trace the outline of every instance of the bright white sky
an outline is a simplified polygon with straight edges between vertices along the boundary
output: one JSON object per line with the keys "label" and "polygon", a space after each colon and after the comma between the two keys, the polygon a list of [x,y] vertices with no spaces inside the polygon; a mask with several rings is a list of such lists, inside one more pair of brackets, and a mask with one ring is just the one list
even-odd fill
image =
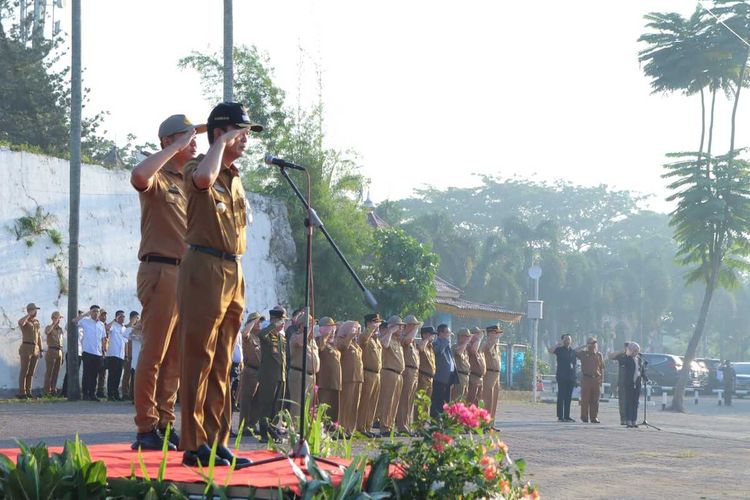
{"label": "bright white sky", "polygon": [[[428,184],[439,187],[476,185],[475,173],[530,177],[542,180],[564,179],[583,185],[609,184],[614,187],[655,194],[649,206],[666,211],[664,182],[660,177],[665,152],[697,149],[701,109],[698,98],[653,96],[637,62],[637,39],[643,31],[643,15],[652,11],[677,11],[688,16],[697,4],[689,0],[636,0],[612,2],[597,0],[537,0],[533,2],[404,0],[354,1],[348,0],[234,0],[234,44],[253,44],[270,55],[279,85],[287,91],[290,106],[297,101],[298,80],[302,82],[302,103],[314,99],[314,62],[321,64],[328,146],[359,151],[364,173],[372,179],[372,197],[375,202],[409,196],[414,188]],[[203,100],[196,73],[177,69],[177,60],[191,51],[222,51],[223,2],[219,0],[99,0],[82,2],[84,85],[92,89],[90,109],[111,111],[105,127],[121,143],[129,131],[155,143],[158,123],[170,114],[184,112],[197,122],[204,120],[213,105]],[[740,105],[738,144],[749,145],[748,96]],[[724,109],[716,126],[719,149],[725,148],[729,120],[724,97],[719,98]],[[69,33],[70,1],[62,11],[63,27]]]}

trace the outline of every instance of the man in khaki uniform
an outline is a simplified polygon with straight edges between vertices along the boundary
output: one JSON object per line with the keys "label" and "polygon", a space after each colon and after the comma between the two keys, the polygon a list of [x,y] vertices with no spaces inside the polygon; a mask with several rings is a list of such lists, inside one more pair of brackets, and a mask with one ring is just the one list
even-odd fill
{"label": "man in khaki uniform", "polygon": [[29,303],[26,308],[27,314],[18,320],[18,324],[21,329],[22,335],[22,342],[19,348],[20,363],[19,384],[19,392],[16,398],[23,399],[28,399],[32,397],[31,386],[37,363],[41,355],[42,349],[40,330],[40,324],[37,318],[37,312],[40,308],[33,303]]}
{"label": "man in khaki uniform", "polygon": [[491,325],[486,327],[487,339],[484,349],[484,354],[486,365],[486,374],[483,380],[482,393],[482,398],[486,409],[490,412],[494,428],[500,385],[500,380],[501,356],[499,342],[500,337],[504,330],[498,325]]}
{"label": "man in khaki uniform", "polygon": [[56,395],[58,391],[56,387],[59,373],[63,358],[62,344],[63,330],[59,323],[62,317],[59,311],[54,311],[51,316],[52,323],[45,327],[47,350],[45,354],[45,362],[46,366],[44,386],[44,392],[48,395]]}
{"label": "man in khaki uniform", "polygon": [[453,346],[452,351],[456,366],[456,372],[458,376],[458,383],[451,388],[451,400],[454,401],[458,400],[465,401],[467,397],[470,373],[471,369],[467,349],[472,334],[468,328],[462,328],[458,331],[457,338],[457,343]]}
{"label": "man in khaki uniform", "polygon": [[399,432],[407,435],[411,435],[411,429],[413,422],[414,403],[417,387],[419,371],[419,355],[418,350],[415,344],[415,337],[422,324],[414,315],[408,315],[404,320],[406,325],[402,342],[403,353],[405,368],[402,375],[403,383],[396,418],[396,425]]}
{"label": "man in khaki uniform", "polygon": [[598,416],[598,410],[602,378],[604,366],[603,356],[598,350],[598,343],[596,337],[589,337],[586,346],[582,346],[576,349],[576,355],[581,363],[581,374],[582,372],[580,401],[582,422],[600,423]]}
{"label": "man in khaki uniform", "polygon": [[433,381],[436,369],[436,359],[433,347],[433,342],[437,333],[432,326],[421,327],[421,339],[418,345],[419,355],[419,373],[417,391],[424,391],[429,398],[432,395]]}
{"label": "man in khaki uniform", "polygon": [[380,393],[380,375],[382,367],[382,348],[379,340],[375,335],[382,321],[379,313],[365,315],[365,329],[357,339],[362,350],[363,362],[363,376],[364,380],[360,397],[356,428],[359,432],[368,437],[376,436],[371,431],[373,424],[378,400]]}
{"label": "man in khaki uniform", "polygon": [[[320,360],[317,345],[313,337],[313,320],[305,312],[302,316],[301,327],[296,330],[289,340],[291,358],[289,363],[288,384],[290,404],[290,412],[296,425],[299,425],[299,416],[307,403],[312,409],[315,383],[315,377],[319,370]],[[306,373],[304,378],[305,386],[305,401],[302,401],[303,366],[302,365],[304,345],[304,324],[306,320],[308,325],[306,360]]]}
{"label": "man in khaki uniform", "polygon": [[[186,250],[185,240],[187,200],[185,194],[183,167],[196,156],[196,133],[205,131],[205,126],[194,126],[185,115],[173,115],[162,122],[158,131],[161,149],[141,162],[131,173],[131,184],[138,191],[141,209],[141,241],[138,253],[140,264],[137,276],[137,295],[142,305],[141,332],[141,348],[134,371],[133,397],[137,435],[133,448],[161,450],[165,428],[170,425],[170,449],[175,449],[180,440],[173,426],[176,418],[174,411],[180,376],[179,355],[177,287],[179,267]],[[132,364],[132,343],[128,342],[129,358]],[[129,387],[131,383],[129,374],[123,384]]]}
{"label": "man in khaki uniform", "polygon": [[364,380],[363,369],[362,350],[356,340],[361,330],[361,325],[355,321],[347,321],[337,330],[335,343],[341,354],[341,365],[342,379],[341,402],[339,410],[339,423],[349,435],[355,431],[362,385]]}
{"label": "man in khaki uniform", "polygon": [[478,405],[482,395],[483,380],[486,373],[486,363],[484,353],[480,348],[484,333],[482,329],[476,327],[472,329],[472,338],[467,348],[470,366],[470,374],[467,395],[467,403]]}
{"label": "man in khaki uniform", "polygon": [[261,360],[260,345],[256,334],[260,331],[260,320],[261,316],[259,312],[253,312],[248,315],[245,325],[241,331],[243,360],[244,366],[241,375],[239,387],[240,395],[240,402],[239,419],[240,425],[244,425],[243,431],[247,431],[254,428],[257,423],[250,419],[251,407],[252,402],[258,387],[258,372]]}
{"label": "man in khaki uniform", "polygon": [[287,317],[285,308],[278,307],[269,311],[269,321],[267,325],[262,325],[262,329],[257,334],[261,349],[260,366],[258,373],[258,388],[253,399],[250,415],[250,422],[259,422],[259,439],[263,440],[267,439],[269,431],[275,439],[275,428],[270,424],[281,407],[281,399],[284,397],[287,373],[286,342],[284,327]]}
{"label": "man in khaki uniform", "polygon": [[[253,123],[240,103],[221,103],[214,108],[208,118],[207,131],[210,146],[205,156],[201,154],[184,166],[184,188],[187,199],[187,228],[185,238],[188,248],[181,262],[177,288],[179,305],[181,430],[180,447],[184,450],[183,464],[190,466],[209,465],[212,443],[218,443],[215,465],[228,465],[236,456],[227,448],[232,416],[229,384],[232,354],[244,307],[245,280],[240,259],[246,248],[247,205],[238,167],[233,163],[242,156],[247,146],[248,131],[261,132],[262,127]],[[237,463],[240,468],[250,464],[250,460],[237,457]]]}
{"label": "man in khaki uniform", "polygon": [[334,344],[334,337],[336,330],[336,324],[334,319],[326,316],[319,320],[319,331],[318,346],[320,362],[320,370],[317,377],[318,397],[318,403],[329,405],[325,413],[332,422],[338,421],[342,383],[341,353]]}
{"label": "man in khaki uniform", "polygon": [[403,383],[402,374],[405,368],[403,349],[401,343],[401,335],[405,324],[399,316],[394,315],[390,317],[387,323],[388,327],[385,333],[381,335],[382,354],[381,389],[376,412],[380,421],[380,436],[386,436],[390,434],[393,428],[401,394]]}

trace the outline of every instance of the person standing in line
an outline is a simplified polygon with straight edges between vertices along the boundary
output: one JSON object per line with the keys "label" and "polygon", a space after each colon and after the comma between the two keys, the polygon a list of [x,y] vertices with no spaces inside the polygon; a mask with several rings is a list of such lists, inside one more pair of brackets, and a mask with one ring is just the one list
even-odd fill
{"label": "person standing in line", "polygon": [[[140,314],[136,311],[131,311],[129,315],[129,321],[126,325],[125,360],[123,364],[123,371],[122,390],[123,398],[133,401],[134,387],[133,388],[135,365],[138,358],[134,356],[136,341],[140,348],[140,337],[136,340],[134,337],[135,327],[139,324],[140,318]],[[140,326],[137,331],[140,332]],[[138,347],[138,352],[141,350]]]}
{"label": "person standing in line", "polygon": [[735,390],[736,378],[736,371],[729,360],[725,360],[722,370],[725,406],[732,406],[732,397]]}
{"label": "person standing in line", "polygon": [[[230,370],[230,378],[229,382],[231,402],[231,412],[239,411],[239,391],[241,391],[240,380],[241,373],[244,368],[243,364],[242,341],[240,332],[238,332],[235,342],[232,354],[232,362]],[[230,422],[232,417],[230,416]]]}
{"label": "person standing in line", "polygon": [[486,372],[486,362],[484,352],[480,347],[484,336],[484,331],[478,327],[472,328],[472,336],[469,344],[467,348],[470,367],[470,374],[467,395],[467,403],[477,405],[478,407],[482,394],[483,382]]}
{"label": "person standing in line", "polygon": [[319,320],[319,331],[318,346],[320,362],[320,370],[317,378],[318,394],[318,403],[327,405],[326,415],[333,422],[339,422],[339,410],[342,382],[341,353],[334,344],[334,338],[336,330],[336,323],[333,318],[326,316]]}
{"label": "person standing in line", "polygon": [[358,431],[367,437],[375,437],[371,430],[373,426],[381,385],[380,381],[382,365],[382,348],[377,333],[382,321],[378,313],[365,315],[365,328],[358,338],[359,345],[362,349],[363,373],[364,380],[361,392],[356,426]]}
{"label": "person standing in line", "polygon": [[106,337],[105,325],[99,320],[100,308],[98,305],[92,305],[88,313],[80,314],[75,318],[74,322],[81,328],[83,333],[81,342],[83,371],[82,382],[82,399],[92,401],[100,401],[96,394],[98,372],[104,350],[104,344]]}
{"label": "person standing in line", "polygon": [[99,321],[104,324],[105,332],[105,337],[103,341],[102,355],[100,361],[97,376],[96,397],[101,399],[105,398],[107,375],[107,362],[106,355],[109,345],[109,333],[111,326],[115,321],[107,322],[107,318],[108,312],[104,309],[100,309]]}
{"label": "person standing in line", "polygon": [[241,331],[243,359],[244,367],[242,371],[240,385],[241,389],[240,396],[240,403],[239,418],[240,426],[244,426],[243,432],[248,432],[254,429],[258,421],[252,421],[250,417],[251,411],[251,405],[258,388],[258,371],[260,367],[261,359],[260,347],[257,335],[260,330],[260,324],[263,320],[259,312],[253,312],[248,315],[245,325]]}
{"label": "person standing in line", "polygon": [[119,309],[115,314],[115,319],[111,325],[109,332],[109,340],[106,355],[107,369],[108,373],[107,382],[107,397],[109,401],[122,401],[119,390],[123,369],[123,365],[125,353],[125,344],[129,335],[128,329],[125,325],[125,312]]}
{"label": "person standing in line", "polygon": [[179,267],[186,251],[187,198],[183,171],[186,164],[195,158],[197,150],[196,134],[206,131],[205,125],[194,125],[183,113],[169,116],[159,125],[158,134],[161,150],[149,156],[136,166],[131,173],[131,184],[138,193],[141,209],[141,239],[138,255],[140,262],[137,277],[137,296],[143,307],[139,338],[135,338],[141,347],[137,363],[131,354],[131,363],[138,381],[134,383],[132,393],[135,409],[134,423],[136,428],[136,439],[132,447],[153,450],[161,450],[166,427],[171,426],[168,448],[175,449],[179,443],[179,436],[174,428],[176,417],[174,409],[180,382],[180,371],[177,290]]}
{"label": "person standing in line", "polygon": [[486,409],[490,412],[493,424],[496,430],[495,424],[500,388],[500,380],[501,358],[499,340],[503,332],[503,330],[498,324],[486,326],[487,338],[484,349],[484,353],[486,368],[486,374],[483,380],[482,391],[482,397]]}
{"label": "person standing in line", "polygon": [[625,381],[625,363],[627,355],[627,350],[629,343],[625,341],[623,350],[609,353],[607,359],[618,362],[618,376],[617,383],[618,391],[618,406],[620,418],[620,425],[626,425],[627,418],[626,411],[626,397],[624,379]]}
{"label": "person standing in line", "polygon": [[386,332],[381,337],[382,353],[381,390],[378,402],[377,413],[380,420],[380,437],[388,436],[392,432],[403,386],[402,374],[405,366],[403,348],[401,342],[401,335],[405,324],[399,316],[393,315],[388,319]]}
{"label": "person standing in line", "polygon": [[437,328],[437,337],[433,342],[433,349],[435,357],[435,374],[433,378],[433,384],[431,396],[430,416],[437,419],[443,411],[443,406],[450,401],[451,387],[458,382],[458,377],[455,359],[451,350],[450,339],[453,334],[447,324],[440,324]]}
{"label": "person standing in line", "polygon": [[27,314],[18,320],[18,324],[21,329],[22,337],[22,342],[19,348],[20,365],[19,380],[19,392],[16,397],[20,399],[27,399],[32,398],[32,381],[36,368],[37,363],[42,354],[42,347],[40,331],[41,327],[37,317],[38,310],[41,310],[33,303],[29,303],[26,308]]}
{"label": "person standing in line", "polygon": [[266,440],[270,436],[273,440],[279,437],[276,427],[272,425],[273,419],[281,408],[281,400],[285,393],[287,371],[286,348],[286,337],[284,331],[285,321],[287,317],[285,308],[279,307],[269,310],[269,324],[261,324],[261,330],[256,334],[259,340],[261,352],[258,374],[258,388],[252,403],[250,421],[259,423],[259,440]]}
{"label": "person standing in line", "polygon": [[[433,344],[436,334],[434,327],[430,326],[425,326],[420,329],[421,339],[417,346],[419,353],[419,375],[418,379],[417,392],[424,391],[428,397],[432,397],[433,387],[433,378],[435,377],[436,365],[436,355],[433,348]],[[415,407],[415,417],[417,416]]]}
{"label": "person standing in line", "polygon": [[[318,348],[313,336],[313,319],[304,312],[301,317],[302,326],[296,329],[295,333],[290,336],[289,340],[291,357],[289,362],[288,385],[289,398],[291,402],[290,413],[297,427],[301,413],[306,409],[304,407],[308,401],[312,409],[316,375],[320,366]],[[306,320],[308,325],[307,334],[307,344],[305,353],[305,337],[304,326]],[[301,400],[303,379],[305,384],[305,401]],[[303,352],[306,357],[306,374],[303,370]]]}
{"label": "person standing in line", "polygon": [[51,324],[45,327],[46,340],[47,350],[45,354],[45,361],[46,367],[44,385],[44,394],[51,396],[57,396],[57,383],[59,372],[63,359],[63,353],[62,349],[63,343],[63,329],[60,325],[60,321],[63,317],[59,311],[54,311],[51,316]]}
{"label": "person standing in line", "polygon": [[649,381],[645,373],[645,369],[643,361],[640,355],[640,345],[634,342],[630,342],[626,349],[626,357],[624,361],[624,376],[621,382],[624,386],[625,390],[626,405],[626,426],[629,428],[638,428],[637,420],[639,400],[642,383]]}
{"label": "person standing in line", "polygon": [[411,435],[412,431],[414,404],[418,381],[419,369],[419,357],[418,350],[415,344],[415,337],[422,324],[414,315],[409,315],[404,318],[406,325],[403,337],[401,342],[403,351],[404,369],[402,376],[403,384],[402,388],[396,416],[396,425],[399,432],[404,435]]}
{"label": "person standing in line", "polygon": [[470,374],[471,368],[467,347],[472,337],[469,328],[460,328],[457,337],[457,342],[452,348],[453,358],[456,364],[457,383],[451,389],[450,401],[467,401]]}
{"label": "person standing in line", "polygon": [[598,343],[596,337],[589,337],[586,346],[582,346],[576,349],[576,355],[581,363],[582,380],[581,381],[581,422],[599,423],[598,414],[602,377],[604,369],[604,363],[602,354],[598,350]]}
{"label": "person standing in line", "polygon": [[557,407],[557,416],[559,422],[574,422],[575,420],[570,417],[570,409],[572,398],[572,394],[576,381],[576,373],[577,357],[575,351],[571,348],[572,338],[569,334],[563,334],[560,341],[553,347],[548,348],[548,352],[556,356]]}
{"label": "person standing in line", "polygon": [[361,325],[356,321],[346,321],[336,332],[335,344],[341,353],[341,371],[342,375],[341,392],[341,398],[339,410],[339,422],[349,437],[356,429],[356,425],[360,398],[364,377],[362,350],[356,340],[361,330]]}

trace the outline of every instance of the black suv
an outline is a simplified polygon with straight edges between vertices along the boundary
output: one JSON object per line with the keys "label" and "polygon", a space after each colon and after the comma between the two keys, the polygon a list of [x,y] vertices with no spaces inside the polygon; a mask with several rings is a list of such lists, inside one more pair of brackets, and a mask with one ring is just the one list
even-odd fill
{"label": "black suv", "polygon": [[[642,358],[648,363],[645,370],[648,378],[657,386],[662,386],[675,387],[683,366],[682,360],[676,355],[656,353],[641,353]],[[696,372],[691,370],[687,386],[690,387],[701,388],[701,383]]]}

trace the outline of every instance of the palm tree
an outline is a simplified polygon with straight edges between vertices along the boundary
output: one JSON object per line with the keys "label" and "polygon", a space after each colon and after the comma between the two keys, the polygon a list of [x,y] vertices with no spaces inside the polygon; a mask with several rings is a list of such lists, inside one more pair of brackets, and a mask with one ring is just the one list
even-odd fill
{"label": "palm tree", "polygon": [[223,49],[224,59],[223,101],[228,102],[233,100],[233,0],[224,0],[224,45]]}
{"label": "palm tree", "polygon": [[[677,256],[680,264],[693,267],[685,276],[687,284],[701,282],[705,284],[704,295],[698,319],[686,351],[683,370],[676,386],[672,406],[674,411],[684,411],[683,402],[684,391],[688,377],[690,364],[695,357],[697,347],[704,330],[712,298],[717,287],[736,288],[739,284],[737,273],[750,270],[750,265],[746,259],[750,253],[750,162],[737,159],[737,151],[732,151],[727,154],[716,158],[708,179],[698,166],[702,159],[692,158],[666,165],[668,172],[662,176],[673,180],[668,188],[678,191],[669,197],[667,201],[677,201],[677,207],[670,215],[670,224],[675,230],[674,237],[678,244]],[[673,154],[672,157],[694,156]]]}
{"label": "palm tree", "polygon": [[78,326],[73,320],[78,314],[78,279],[79,245],[80,190],[81,178],[81,123],[82,101],[81,68],[81,0],[72,0],[72,24],[71,41],[72,45],[71,86],[70,165],[70,183],[69,244],[68,307],[68,334],[67,338],[68,364],[67,370],[68,380],[68,400],[80,400],[78,345]]}

